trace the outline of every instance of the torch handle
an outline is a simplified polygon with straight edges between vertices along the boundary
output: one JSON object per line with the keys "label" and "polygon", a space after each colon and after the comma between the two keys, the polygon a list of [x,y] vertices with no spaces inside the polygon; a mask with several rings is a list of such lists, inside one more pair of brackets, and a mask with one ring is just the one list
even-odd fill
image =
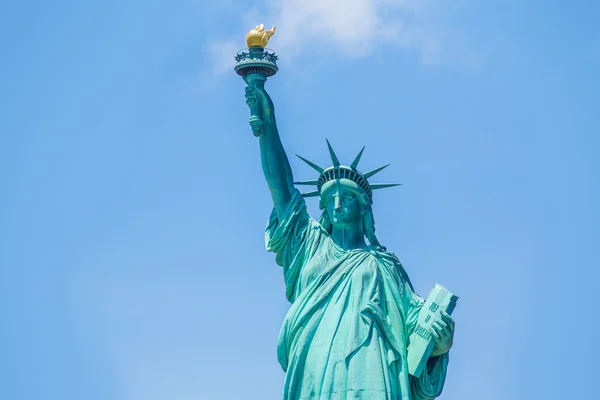
{"label": "torch handle", "polygon": [[255,99],[248,99],[247,103],[250,109],[250,114],[251,114],[249,122],[251,126],[254,136],[258,137],[261,135],[262,127],[263,123],[260,117],[260,106]]}
{"label": "torch handle", "polygon": [[[250,114],[251,114],[249,122],[251,126],[253,133],[256,137],[260,136],[262,132],[262,127],[263,123],[262,118],[262,105],[261,105],[258,97],[254,97],[246,100],[250,110]],[[246,75],[245,80],[249,86],[254,87],[264,88],[264,84],[266,80],[266,75],[263,73],[258,73],[254,72]]]}

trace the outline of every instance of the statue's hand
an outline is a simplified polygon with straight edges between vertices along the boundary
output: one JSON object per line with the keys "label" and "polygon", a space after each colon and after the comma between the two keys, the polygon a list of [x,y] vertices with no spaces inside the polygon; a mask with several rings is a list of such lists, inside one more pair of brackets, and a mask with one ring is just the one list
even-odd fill
{"label": "statue's hand", "polygon": [[438,356],[448,352],[452,346],[453,342],[454,329],[455,323],[451,316],[447,313],[442,311],[440,320],[434,322],[431,330],[433,338],[434,338],[435,346],[432,352],[432,356]]}
{"label": "statue's hand", "polygon": [[245,92],[246,101],[252,113],[253,111],[253,107],[257,107],[255,109],[258,116],[265,125],[274,125],[275,121],[274,112],[274,106],[270,97],[264,88],[264,82],[259,82],[247,81]]}

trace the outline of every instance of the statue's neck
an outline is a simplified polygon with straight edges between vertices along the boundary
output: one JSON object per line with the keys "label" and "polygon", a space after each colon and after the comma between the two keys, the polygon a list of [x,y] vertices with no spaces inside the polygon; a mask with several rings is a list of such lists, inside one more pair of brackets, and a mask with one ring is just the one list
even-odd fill
{"label": "statue's neck", "polygon": [[346,250],[359,249],[367,249],[368,247],[365,241],[362,226],[355,228],[340,228],[332,227],[331,238],[337,245]]}

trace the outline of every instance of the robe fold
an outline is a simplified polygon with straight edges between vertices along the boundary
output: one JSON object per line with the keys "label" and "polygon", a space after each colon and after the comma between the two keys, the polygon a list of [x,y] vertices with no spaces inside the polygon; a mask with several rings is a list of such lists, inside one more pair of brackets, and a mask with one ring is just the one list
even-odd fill
{"label": "robe fold", "polygon": [[418,314],[424,300],[414,293],[410,280],[396,256],[379,248],[345,250],[336,245],[320,224],[308,215],[304,200],[298,191],[281,219],[273,210],[265,234],[266,248],[276,254],[276,261],[283,269],[287,298],[292,304],[284,320],[279,337],[277,349],[278,360],[286,373],[283,400],[347,400],[354,399],[377,400],[428,400],[436,398],[441,393],[445,379],[448,354],[430,358],[420,378],[408,375],[407,358],[408,340],[416,325]]}

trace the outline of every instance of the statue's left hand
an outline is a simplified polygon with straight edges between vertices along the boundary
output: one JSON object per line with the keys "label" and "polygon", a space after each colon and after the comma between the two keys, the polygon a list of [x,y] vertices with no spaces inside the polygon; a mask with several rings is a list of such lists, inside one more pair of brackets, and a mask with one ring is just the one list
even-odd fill
{"label": "statue's left hand", "polygon": [[448,352],[452,346],[453,342],[454,330],[455,323],[451,316],[447,313],[442,311],[440,320],[434,322],[432,326],[432,335],[434,339],[435,346],[432,352],[432,356],[438,356]]}

